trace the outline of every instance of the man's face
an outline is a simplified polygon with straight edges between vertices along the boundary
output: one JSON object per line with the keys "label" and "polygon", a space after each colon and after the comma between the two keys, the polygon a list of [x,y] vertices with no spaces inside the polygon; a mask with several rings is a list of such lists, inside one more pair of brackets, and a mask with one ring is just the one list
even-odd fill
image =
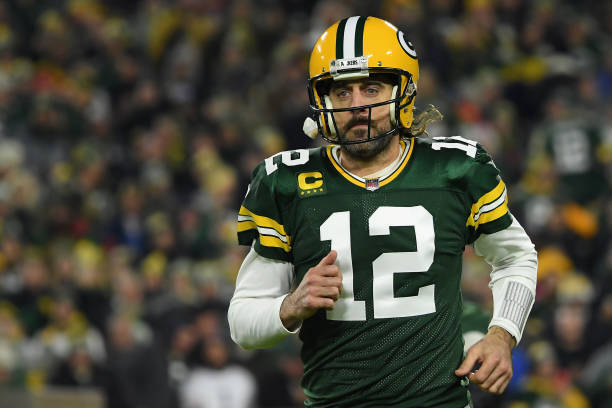
{"label": "man's face", "polygon": [[[329,96],[334,108],[347,108],[374,104],[391,99],[392,89],[392,84],[380,80],[369,78],[358,80],[333,82]],[[368,125],[369,107],[364,109],[334,113],[340,141],[350,141],[368,139]],[[342,147],[351,155],[364,159],[371,158],[383,150],[390,142],[392,135],[372,141],[345,145]],[[370,138],[374,138],[390,130],[391,126],[389,114],[390,109],[388,103],[371,109]]]}

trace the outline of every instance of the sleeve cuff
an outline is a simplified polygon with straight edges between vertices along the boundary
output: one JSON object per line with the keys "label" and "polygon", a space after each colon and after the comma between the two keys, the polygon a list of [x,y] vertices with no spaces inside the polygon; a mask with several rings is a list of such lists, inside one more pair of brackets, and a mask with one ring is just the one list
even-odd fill
{"label": "sleeve cuff", "polygon": [[507,319],[501,318],[493,318],[489,324],[487,329],[489,329],[493,326],[497,326],[502,328],[508,332],[516,341],[515,348],[519,343],[522,336],[520,335],[522,334],[514,323]]}
{"label": "sleeve cuff", "polygon": [[298,333],[302,326],[302,322],[293,330],[289,330],[284,326],[280,317],[280,311],[282,303],[288,294],[275,298],[275,307],[278,325],[280,328],[279,330],[280,334],[287,336],[292,335]]}

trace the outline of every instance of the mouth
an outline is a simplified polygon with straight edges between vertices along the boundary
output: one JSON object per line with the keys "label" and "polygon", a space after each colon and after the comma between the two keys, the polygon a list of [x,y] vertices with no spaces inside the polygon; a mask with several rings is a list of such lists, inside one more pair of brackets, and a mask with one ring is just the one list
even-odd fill
{"label": "mouth", "polygon": [[362,129],[366,129],[369,127],[369,123],[366,121],[358,121],[350,125],[349,123],[349,125],[348,129],[355,129],[357,128]]}

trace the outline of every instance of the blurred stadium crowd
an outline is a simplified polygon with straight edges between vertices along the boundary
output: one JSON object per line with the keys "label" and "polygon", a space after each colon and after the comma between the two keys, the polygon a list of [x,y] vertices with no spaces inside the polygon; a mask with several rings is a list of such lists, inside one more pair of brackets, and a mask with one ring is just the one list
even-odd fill
{"label": "blurred stadium crowd", "polygon": [[[170,407],[284,407],[301,406],[299,344],[291,339],[271,350],[252,352],[237,349],[229,338],[225,312],[245,249],[236,246],[235,217],[255,163],[281,150],[311,146],[313,142],[301,133],[301,124],[308,113],[306,85],[308,55],[317,36],[334,21],[350,15],[376,15],[397,24],[415,45],[422,65],[416,108],[434,103],[446,117],[430,127],[430,136],[459,135],[480,141],[494,158],[510,188],[510,207],[536,243],[539,254],[538,296],[523,340],[514,353],[515,377],[504,397],[473,394],[480,407],[610,407],[612,398],[612,268],[610,183],[612,174],[612,3],[592,0],[386,0],[382,1],[216,0],[4,0],[0,2],[0,389],[20,389],[36,392],[49,386],[99,387],[111,408]],[[464,271],[464,298],[491,310],[487,266],[467,247]]]}

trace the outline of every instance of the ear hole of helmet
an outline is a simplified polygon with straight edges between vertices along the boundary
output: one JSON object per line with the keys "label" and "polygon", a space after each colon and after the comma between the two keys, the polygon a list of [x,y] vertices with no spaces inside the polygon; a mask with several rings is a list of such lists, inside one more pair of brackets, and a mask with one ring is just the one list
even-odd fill
{"label": "ear hole of helmet", "polygon": [[[396,113],[396,103],[394,102],[389,105],[390,113],[390,122],[392,126],[396,126],[397,122]],[[392,89],[391,100],[395,99],[397,95],[398,86],[394,85]]]}
{"label": "ear hole of helmet", "polygon": [[[327,117],[326,119],[329,131],[332,136],[336,136],[337,133],[334,119],[331,112],[327,112]],[[331,100],[328,95],[324,95],[324,101],[325,105],[324,107],[328,109],[333,109],[333,106]]]}
{"label": "ear hole of helmet", "polygon": [[330,91],[333,81],[331,78],[325,78],[318,81],[317,82],[315,87],[318,94],[319,95],[328,95]]}

